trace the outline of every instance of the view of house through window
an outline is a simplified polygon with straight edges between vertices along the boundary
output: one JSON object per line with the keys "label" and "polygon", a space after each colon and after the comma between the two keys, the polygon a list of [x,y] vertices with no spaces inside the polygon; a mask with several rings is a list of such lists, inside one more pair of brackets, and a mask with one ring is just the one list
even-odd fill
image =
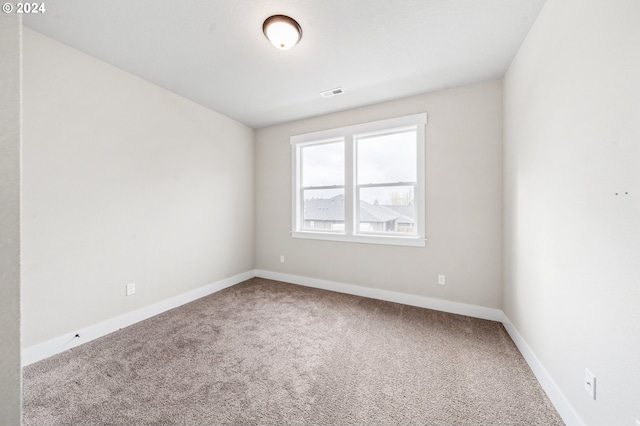
{"label": "view of house through window", "polygon": [[359,232],[400,233],[415,234],[415,188],[417,181],[417,137],[415,128],[405,131],[398,131],[391,133],[382,133],[371,136],[355,137],[357,181],[356,185],[358,202],[358,228]]}
{"label": "view of house through window", "polygon": [[304,202],[303,214],[303,229],[336,230],[344,230],[344,180],[345,176],[344,157],[345,152],[344,141],[340,140],[304,146],[301,150],[302,168],[302,176],[301,183]]}
{"label": "view of house through window", "polygon": [[[293,237],[415,245],[423,245],[424,237],[423,225],[424,209],[424,125],[426,121],[426,114],[411,116],[292,137],[294,181],[293,198]],[[410,240],[422,240],[421,244],[406,243]],[[390,241],[387,237],[398,237],[402,240]]]}

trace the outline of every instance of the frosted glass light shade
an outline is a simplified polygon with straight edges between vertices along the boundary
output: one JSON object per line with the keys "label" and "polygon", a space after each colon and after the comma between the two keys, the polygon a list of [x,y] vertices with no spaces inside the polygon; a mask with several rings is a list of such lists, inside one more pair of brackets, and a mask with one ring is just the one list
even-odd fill
{"label": "frosted glass light shade", "polygon": [[298,43],[302,35],[302,31],[300,25],[290,17],[282,15],[275,15],[265,19],[263,26],[263,31],[268,40],[277,48],[283,50],[288,50]]}

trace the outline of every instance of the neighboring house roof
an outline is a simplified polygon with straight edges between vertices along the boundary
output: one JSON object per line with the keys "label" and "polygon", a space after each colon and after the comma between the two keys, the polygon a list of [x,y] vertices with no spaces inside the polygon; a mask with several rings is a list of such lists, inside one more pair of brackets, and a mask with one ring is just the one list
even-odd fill
{"label": "neighboring house roof", "polygon": [[385,203],[384,207],[390,209],[399,214],[407,218],[412,218],[414,214],[414,206],[396,205],[386,205]]}
{"label": "neighboring house roof", "polygon": [[[344,195],[338,195],[328,199],[320,198],[315,198],[304,201],[304,220],[322,221],[344,222]],[[377,205],[360,200],[360,220],[363,222],[385,222],[397,219],[404,223],[413,223],[413,206]]]}
{"label": "neighboring house roof", "polygon": [[328,199],[320,198],[315,198],[304,201],[304,220],[330,221],[344,221],[344,195],[338,195]]}
{"label": "neighboring house roof", "polygon": [[398,213],[379,205],[374,205],[361,200],[360,203],[360,222],[384,222],[391,221],[396,219],[400,216]]}
{"label": "neighboring house roof", "polygon": [[414,218],[415,210],[414,206],[389,205],[383,205],[382,207],[390,210],[395,213],[400,215],[397,220],[402,223],[414,223]]}

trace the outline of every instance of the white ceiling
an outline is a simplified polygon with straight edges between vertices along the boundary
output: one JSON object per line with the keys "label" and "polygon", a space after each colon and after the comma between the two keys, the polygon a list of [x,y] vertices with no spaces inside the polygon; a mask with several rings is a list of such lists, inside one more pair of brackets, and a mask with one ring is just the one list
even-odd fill
{"label": "white ceiling", "polygon": [[[57,0],[47,3],[45,14],[23,16],[26,26],[178,94],[255,128],[451,87],[502,77],[546,0],[180,0]],[[297,20],[303,29],[302,41],[289,51],[276,50],[262,34],[262,22],[272,14],[286,14]],[[319,92],[341,86],[346,94],[326,99]]]}

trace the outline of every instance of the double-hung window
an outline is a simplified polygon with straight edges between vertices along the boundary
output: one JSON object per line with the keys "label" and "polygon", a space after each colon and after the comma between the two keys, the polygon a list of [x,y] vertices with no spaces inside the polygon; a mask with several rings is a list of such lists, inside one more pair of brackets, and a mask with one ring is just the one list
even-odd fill
{"label": "double-hung window", "polygon": [[291,136],[292,154],[292,237],[297,238],[307,238],[370,243],[421,246],[425,246],[425,186],[425,135],[426,113],[402,117],[299,135]]}

